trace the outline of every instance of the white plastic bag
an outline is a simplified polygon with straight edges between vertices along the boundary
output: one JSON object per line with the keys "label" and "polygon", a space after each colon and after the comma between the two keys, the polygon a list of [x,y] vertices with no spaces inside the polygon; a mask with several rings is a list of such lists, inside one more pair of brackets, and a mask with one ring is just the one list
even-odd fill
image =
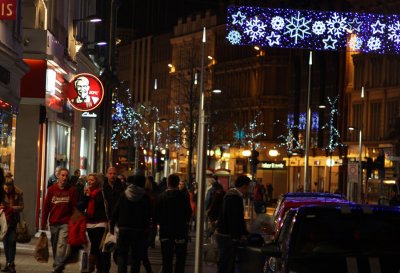
{"label": "white plastic bag", "polygon": [[0,211],[0,239],[1,241],[7,232],[8,228],[6,217],[4,212],[2,208]]}

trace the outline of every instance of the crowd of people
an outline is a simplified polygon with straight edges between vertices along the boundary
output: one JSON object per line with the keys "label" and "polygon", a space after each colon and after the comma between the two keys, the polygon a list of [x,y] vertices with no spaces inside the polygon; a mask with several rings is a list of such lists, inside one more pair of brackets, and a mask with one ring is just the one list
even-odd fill
{"label": "crowd of people", "polygon": [[[40,230],[50,230],[50,240],[53,256],[53,273],[61,273],[81,248],[90,246],[88,260],[89,272],[110,273],[112,258],[117,265],[118,273],[126,273],[130,264],[130,272],[138,273],[142,264],[147,273],[153,273],[148,254],[148,247],[154,248],[157,234],[160,241],[163,273],[183,273],[185,268],[190,230],[196,228],[196,217],[198,190],[197,183],[190,185],[180,180],[179,175],[173,174],[157,183],[151,176],[146,177],[142,174],[137,174],[126,177],[117,174],[116,167],[109,167],[105,175],[98,173],[82,175],[78,169],[70,177],[68,168],[58,167],[47,183],[47,190],[42,211]],[[208,177],[205,200],[205,207],[207,226],[206,230],[208,237],[215,235],[220,254],[217,272],[224,273],[233,272],[237,247],[245,238],[248,233],[244,217],[243,199],[249,190],[250,179],[246,176],[238,176],[233,187],[226,190],[218,181],[218,177]],[[15,272],[16,236],[16,225],[19,221],[19,214],[24,207],[22,190],[15,186],[11,173],[4,175],[0,168],[0,186],[1,207],[7,217],[8,229],[3,239],[6,259],[6,264],[2,272]],[[115,234],[117,238],[116,247],[113,253],[104,250],[103,242],[107,233]]]}

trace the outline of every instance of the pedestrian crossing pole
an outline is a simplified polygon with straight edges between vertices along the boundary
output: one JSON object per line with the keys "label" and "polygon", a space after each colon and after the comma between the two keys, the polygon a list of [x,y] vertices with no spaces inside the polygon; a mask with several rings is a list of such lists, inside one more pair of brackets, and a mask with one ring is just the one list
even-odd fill
{"label": "pedestrian crossing pole", "polygon": [[206,29],[204,26],[203,31],[201,54],[201,61],[200,84],[200,95],[199,116],[197,160],[198,158],[197,167],[196,178],[198,185],[198,190],[199,190],[197,206],[196,231],[195,261],[195,273],[203,273],[203,265],[202,261],[203,257],[204,219],[204,206],[205,190],[206,186],[205,182],[206,152],[205,146],[206,140],[205,128],[204,89],[203,80],[204,82],[204,58],[205,54],[206,34]]}

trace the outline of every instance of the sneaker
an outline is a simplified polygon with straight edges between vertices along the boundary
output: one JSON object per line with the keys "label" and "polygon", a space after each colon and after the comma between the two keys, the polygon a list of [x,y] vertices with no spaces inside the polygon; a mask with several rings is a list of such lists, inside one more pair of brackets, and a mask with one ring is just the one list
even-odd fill
{"label": "sneaker", "polygon": [[8,262],[5,267],[2,269],[1,268],[1,272],[11,272],[8,270],[10,270]]}

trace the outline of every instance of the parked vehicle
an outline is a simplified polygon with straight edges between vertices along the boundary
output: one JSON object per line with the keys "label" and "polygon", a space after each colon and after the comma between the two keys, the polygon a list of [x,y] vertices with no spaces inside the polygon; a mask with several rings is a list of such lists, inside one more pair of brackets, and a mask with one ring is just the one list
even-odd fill
{"label": "parked vehicle", "polygon": [[353,204],[339,205],[305,206],[290,210],[286,216],[279,232],[273,241],[267,244],[260,250],[254,250],[253,255],[257,254],[265,259],[264,273],[318,273],[322,272],[329,273],[367,272],[400,273],[400,234],[398,230],[400,223],[400,209],[395,207],[357,205]]}

